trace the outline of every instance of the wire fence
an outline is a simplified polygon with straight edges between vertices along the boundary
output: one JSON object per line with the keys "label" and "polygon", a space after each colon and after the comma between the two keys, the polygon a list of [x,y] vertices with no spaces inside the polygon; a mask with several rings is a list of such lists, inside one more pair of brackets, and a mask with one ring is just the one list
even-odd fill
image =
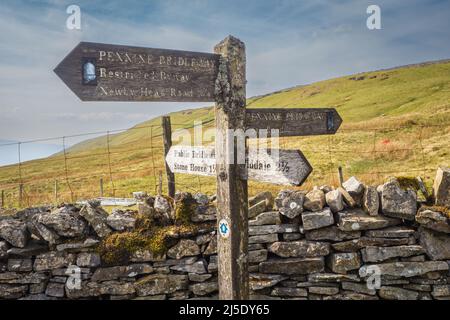
{"label": "wire fence", "polygon": [[[161,172],[163,179],[163,192],[167,192],[162,131],[161,125],[143,125],[128,129],[95,132],[59,137],[0,144],[0,157],[17,153],[17,163],[0,167],[0,207],[8,208],[17,207],[25,207],[66,202],[73,202],[98,197],[130,197],[133,191],[145,191],[151,194],[157,194]],[[367,184],[377,184],[382,182],[389,176],[421,177],[429,187],[432,182],[435,171],[439,165],[449,165],[450,135],[450,125],[419,125],[378,128],[341,128],[336,135],[323,136],[279,138],[279,147],[283,149],[300,149],[315,169],[301,188],[310,188],[315,185],[327,184],[334,186],[339,185],[338,167],[342,168],[346,178],[354,175]],[[176,189],[191,192],[215,193],[215,177],[209,177],[175,174]],[[31,161],[23,161],[27,146],[35,146],[42,142],[58,144],[61,150],[52,156]],[[274,192],[287,187],[249,181],[249,195],[268,190]],[[193,128],[185,123],[172,123],[173,132],[181,128]],[[71,140],[78,140],[89,139],[79,144],[70,143]],[[212,127],[213,122],[207,124]]]}

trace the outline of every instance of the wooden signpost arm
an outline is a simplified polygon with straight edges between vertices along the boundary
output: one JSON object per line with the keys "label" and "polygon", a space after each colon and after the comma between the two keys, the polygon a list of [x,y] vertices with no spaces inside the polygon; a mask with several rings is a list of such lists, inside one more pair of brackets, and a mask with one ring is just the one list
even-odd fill
{"label": "wooden signpost arm", "polygon": [[[245,170],[245,164],[229,163],[229,146],[234,149],[233,155],[235,160],[237,155],[237,146],[234,142],[234,136],[229,137],[228,130],[245,129],[246,79],[246,66],[245,47],[244,43],[234,37],[230,36],[215,46],[214,52],[221,55],[218,76],[216,82],[215,94],[216,104],[215,110],[216,134],[217,195],[218,245],[219,267],[218,273],[219,289],[219,298],[223,300],[247,300],[249,295],[248,278],[248,196],[247,181],[240,178],[242,170]],[[220,221],[226,221],[223,232],[220,231]]]}
{"label": "wooden signpost arm", "polygon": [[[171,121],[169,116],[163,116],[162,119],[163,141],[165,157],[166,157],[172,145],[171,130]],[[165,161],[165,166],[167,178],[168,188],[168,193],[169,197],[174,198],[175,194],[175,179],[174,174],[169,167],[169,165]]]}

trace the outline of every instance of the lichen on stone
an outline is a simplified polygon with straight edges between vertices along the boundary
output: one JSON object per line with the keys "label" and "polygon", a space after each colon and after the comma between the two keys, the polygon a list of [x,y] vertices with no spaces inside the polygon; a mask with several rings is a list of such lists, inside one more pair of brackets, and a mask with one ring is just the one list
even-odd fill
{"label": "lichen on stone", "polygon": [[218,106],[225,105],[228,101],[231,87],[228,75],[228,66],[227,61],[225,57],[221,56],[219,60],[218,74],[215,83],[215,99],[218,105]]}

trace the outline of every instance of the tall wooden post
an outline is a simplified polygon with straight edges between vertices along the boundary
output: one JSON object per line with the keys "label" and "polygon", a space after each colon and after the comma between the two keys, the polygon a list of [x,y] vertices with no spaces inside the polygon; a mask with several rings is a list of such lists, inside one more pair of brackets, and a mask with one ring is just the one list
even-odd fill
{"label": "tall wooden post", "polygon": [[342,167],[340,166],[339,165],[338,170],[339,184],[341,187],[344,181]]}
{"label": "tall wooden post", "polygon": [[22,208],[23,200],[23,184],[21,184],[23,183],[19,184],[19,208]]}
{"label": "tall wooden post", "polygon": [[100,185],[100,197],[103,197],[104,193],[103,184],[103,178],[100,178],[100,183],[99,181]]}
{"label": "tall wooden post", "polygon": [[163,183],[162,172],[160,169],[159,173],[158,182],[158,189],[157,193],[160,197],[162,194],[162,185]]}
{"label": "tall wooden post", "polygon": [[4,190],[2,190],[1,193],[1,206],[2,208],[6,207],[5,205]]}
{"label": "tall wooden post", "polygon": [[[163,141],[165,157],[166,157],[172,145],[172,140],[171,135],[172,137],[171,128],[171,121],[169,116],[163,116],[162,119]],[[168,188],[168,193],[169,197],[174,198],[175,194],[175,178],[174,174],[170,169],[167,163],[168,162],[165,162],[165,166],[167,178]]]}
{"label": "tall wooden post", "polygon": [[54,184],[54,193],[55,205],[58,205],[58,180],[55,179]]}
{"label": "tall wooden post", "polygon": [[[237,164],[236,160],[237,154],[237,148],[234,135],[229,135],[230,130],[244,129],[245,122],[246,88],[246,68],[245,45],[239,39],[229,36],[214,47],[214,51],[222,56],[220,60],[218,77],[216,81],[215,97],[216,103],[215,112],[216,134],[216,145],[217,199],[218,243],[219,271],[218,269],[219,298],[223,300],[233,299],[240,300],[248,299],[249,291],[248,278],[248,196],[247,181],[241,178],[245,172],[245,164]],[[230,148],[234,156],[234,162],[229,162]]]}

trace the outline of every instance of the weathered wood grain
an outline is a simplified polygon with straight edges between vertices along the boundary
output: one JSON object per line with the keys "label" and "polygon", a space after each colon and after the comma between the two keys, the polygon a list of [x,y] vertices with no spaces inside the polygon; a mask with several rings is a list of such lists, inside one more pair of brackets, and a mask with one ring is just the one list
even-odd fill
{"label": "weathered wood grain", "polygon": [[[85,42],[81,42],[73,49],[55,69],[54,71],[73,92],[83,101],[214,101],[214,86],[218,69],[219,55],[215,54],[173,50],[136,47]],[[83,81],[83,64],[89,61],[95,65],[96,79],[89,82]]]}
{"label": "weathered wood grain", "polygon": [[217,201],[217,222],[225,220],[230,227],[229,237],[222,237],[218,231],[218,272],[219,298],[223,300],[247,300],[249,296],[248,253],[248,192],[247,181],[240,178],[241,172],[245,170],[245,165],[230,163],[228,158],[230,145],[234,150],[234,155],[237,155],[237,147],[234,142],[229,140],[228,129],[244,129],[245,108],[246,100],[246,66],[245,47],[244,43],[230,35],[214,47],[214,51],[222,56],[219,68],[219,73],[216,81],[215,98],[216,102],[215,111],[216,135]]}
{"label": "weathered wood grain", "polygon": [[[241,173],[241,178],[251,180],[276,184],[300,186],[312,172],[312,168],[300,150],[280,150],[276,149],[267,151],[253,152],[249,153],[245,164],[246,170]],[[216,161],[214,148],[210,147],[186,146],[172,146],[166,156],[166,164],[172,172],[208,176],[216,176]]]}
{"label": "weathered wood grain", "polygon": [[332,134],[336,133],[342,122],[342,119],[334,108],[290,108],[286,109],[276,108],[265,108],[263,109],[246,109],[246,116],[245,125],[246,129],[254,129],[258,130],[265,129],[279,129],[279,137],[288,136],[306,136],[313,135]]}

